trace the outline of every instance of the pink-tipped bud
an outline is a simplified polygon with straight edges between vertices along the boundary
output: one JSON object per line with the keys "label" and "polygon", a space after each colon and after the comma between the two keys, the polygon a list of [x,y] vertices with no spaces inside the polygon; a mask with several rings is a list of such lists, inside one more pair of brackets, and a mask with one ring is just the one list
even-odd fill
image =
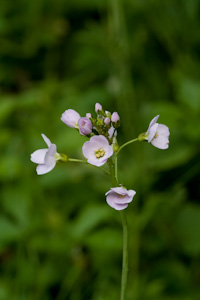
{"label": "pink-tipped bud", "polygon": [[113,112],[112,117],[111,115],[111,120],[113,123],[117,123],[120,119],[120,118],[117,112]]}
{"label": "pink-tipped bud", "polygon": [[91,113],[86,113],[86,117],[89,119],[93,117],[92,116]]}
{"label": "pink-tipped bud", "polygon": [[110,123],[110,118],[106,117],[104,120],[105,125],[109,125]]}
{"label": "pink-tipped bud", "polygon": [[102,111],[102,107],[101,104],[97,103],[95,105],[95,112],[98,113],[98,111]]}

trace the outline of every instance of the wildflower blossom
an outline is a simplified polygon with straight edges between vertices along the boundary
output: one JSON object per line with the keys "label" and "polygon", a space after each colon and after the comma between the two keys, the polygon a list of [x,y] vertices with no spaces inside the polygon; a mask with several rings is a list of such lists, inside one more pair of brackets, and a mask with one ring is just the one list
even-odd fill
{"label": "wildflower blossom", "polygon": [[55,144],[52,144],[50,140],[43,134],[42,135],[42,136],[44,140],[48,147],[49,148],[43,149],[41,149],[37,150],[31,154],[31,161],[38,164],[37,168],[36,169],[37,174],[40,175],[50,172],[55,166],[56,165],[56,161],[60,159],[61,157],[62,156],[58,153],[57,152],[57,148]]}
{"label": "wildflower blossom", "polygon": [[99,135],[91,137],[89,141],[85,142],[82,148],[83,154],[87,159],[88,163],[89,163],[98,167],[103,165],[113,153],[113,149],[112,148],[109,144],[107,139],[102,135]]}
{"label": "wildflower blossom", "polygon": [[108,205],[117,210],[122,210],[126,208],[127,208],[129,203],[132,202],[133,198],[136,193],[134,190],[128,190],[124,187],[120,186],[122,187],[114,187],[109,190],[105,195],[106,195],[106,200],[108,204]]}
{"label": "wildflower blossom", "polygon": [[85,117],[81,117],[83,118],[80,118],[78,122],[79,130],[80,134],[83,135],[89,135],[92,131],[92,124],[89,118]]}
{"label": "wildflower blossom", "polygon": [[148,142],[150,143],[154,146],[160,149],[167,149],[169,146],[169,134],[170,136],[169,128],[165,125],[157,123],[156,123],[159,117],[159,115],[157,115],[157,116],[153,118],[149,125],[147,132],[146,131]]}
{"label": "wildflower blossom", "polygon": [[80,118],[79,112],[78,114],[75,110],[71,109],[66,110],[63,114],[62,113],[61,119],[66,125],[72,128],[78,128],[78,122]]}

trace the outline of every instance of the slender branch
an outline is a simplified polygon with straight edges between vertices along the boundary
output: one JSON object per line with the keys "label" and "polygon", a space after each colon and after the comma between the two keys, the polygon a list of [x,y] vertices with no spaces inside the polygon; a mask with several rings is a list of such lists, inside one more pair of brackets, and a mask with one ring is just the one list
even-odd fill
{"label": "slender branch", "polygon": [[126,288],[127,284],[128,270],[128,230],[127,221],[125,213],[125,211],[121,210],[123,211],[120,211],[122,221],[123,231],[123,251],[122,268],[121,286],[121,295],[120,300],[125,300]]}
{"label": "slender branch", "polygon": [[68,161],[73,162],[84,163],[99,169],[106,173],[106,174],[110,175],[110,172],[105,169],[102,167],[98,167],[94,165],[89,164],[87,161],[82,160],[78,159],[68,158]]}
{"label": "slender branch", "polygon": [[134,139],[129,141],[125,143],[121,146],[116,154],[116,157],[122,149],[126,146],[134,142],[138,141],[138,138],[136,138]]}

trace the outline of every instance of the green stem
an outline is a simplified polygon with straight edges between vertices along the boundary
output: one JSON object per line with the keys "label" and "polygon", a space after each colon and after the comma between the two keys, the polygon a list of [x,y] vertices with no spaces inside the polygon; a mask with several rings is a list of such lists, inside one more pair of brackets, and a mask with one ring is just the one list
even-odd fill
{"label": "green stem", "polygon": [[100,169],[107,174],[110,175],[110,173],[105,169],[104,168],[95,166],[90,164],[86,161],[78,159],[68,158],[67,162],[68,161],[71,162],[75,162],[89,164],[89,165],[94,167]]}
{"label": "green stem", "polygon": [[123,231],[123,252],[122,269],[121,286],[121,295],[120,300],[125,300],[125,296],[127,283],[128,267],[128,230],[127,221],[125,213],[125,211],[121,210],[123,211],[120,211],[122,221]]}
{"label": "green stem", "polygon": [[125,143],[121,146],[116,154],[116,157],[122,149],[126,146],[134,142],[138,141],[138,138],[136,138],[134,139],[129,141]]}
{"label": "green stem", "polygon": [[[122,268],[121,287],[121,293],[120,300],[125,300],[126,288],[127,284],[128,268],[128,229],[126,217],[124,210],[120,211],[122,221],[123,233],[123,249]],[[118,186],[117,171],[117,154],[116,156],[115,154],[114,163],[111,157],[108,161],[108,164],[110,169],[110,173],[113,187],[117,187]]]}

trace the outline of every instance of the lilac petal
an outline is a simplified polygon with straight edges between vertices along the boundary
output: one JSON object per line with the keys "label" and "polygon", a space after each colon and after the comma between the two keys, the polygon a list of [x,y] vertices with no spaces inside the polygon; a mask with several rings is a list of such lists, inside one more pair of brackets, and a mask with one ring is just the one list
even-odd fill
{"label": "lilac petal", "polygon": [[42,135],[41,133],[42,137],[47,145],[49,148],[51,144],[51,142],[47,136],[42,133]]}
{"label": "lilac petal", "polygon": [[169,146],[169,141],[168,137],[160,135],[158,135],[158,136],[152,139],[151,144],[156,147],[160,149],[164,149],[163,150],[168,148]]}
{"label": "lilac petal", "polygon": [[104,148],[107,148],[109,145],[108,141],[105,136],[101,135],[99,135],[91,137],[90,141],[96,144],[97,149],[103,148],[105,150]]}
{"label": "lilac petal", "polygon": [[89,163],[98,167],[101,166],[106,163],[107,159],[99,158],[98,160],[94,155],[94,158],[92,157],[88,159],[88,163]]}
{"label": "lilac petal", "polygon": [[114,202],[112,198],[111,199],[107,197],[106,200],[106,201],[108,204],[108,205],[117,210],[122,210],[126,208],[127,208],[128,204],[118,204]]}
{"label": "lilac petal", "polygon": [[113,154],[113,150],[112,146],[109,145],[106,153],[106,157],[108,158],[112,156]]}
{"label": "lilac petal", "polygon": [[134,197],[136,193],[136,191],[132,190],[127,190],[127,195],[130,197]]}
{"label": "lilac petal", "polygon": [[[118,194],[123,195],[127,194],[127,189],[126,189],[122,187],[115,187],[111,188],[111,191],[113,191]],[[109,192],[110,193],[110,191],[106,193],[106,196]]]}
{"label": "lilac petal", "polygon": [[54,154],[55,156],[57,149],[57,148],[55,144],[51,144],[51,145],[45,156],[44,161],[45,165],[49,167],[50,166],[53,164],[54,164],[55,160]]}
{"label": "lilac petal", "polygon": [[148,135],[148,142],[150,143],[154,137],[156,133],[158,125],[158,123],[157,123],[153,125],[152,125],[149,130]]}
{"label": "lilac petal", "polygon": [[84,143],[82,149],[83,154],[86,158],[90,159],[89,158],[94,156],[96,159],[95,154],[96,146],[95,142],[94,144],[89,141],[88,141]]}
{"label": "lilac petal", "polygon": [[157,131],[159,134],[160,135],[168,137],[170,134],[169,129],[166,125],[160,124],[158,124]]}
{"label": "lilac petal", "polygon": [[151,127],[155,124],[156,124],[157,121],[160,115],[158,115],[152,119],[149,125],[147,132],[149,131],[150,127]]}
{"label": "lilac petal", "polygon": [[45,156],[48,151],[48,149],[41,149],[37,150],[31,154],[31,158],[30,158],[32,162],[39,164],[44,164],[44,162]]}
{"label": "lilac petal", "polygon": [[78,120],[80,119],[80,115],[76,111],[72,109],[69,109],[67,110],[62,114],[61,119],[66,125],[72,128],[77,128]]}
{"label": "lilac petal", "polygon": [[36,171],[38,175],[42,175],[47,173],[49,172],[55,167],[56,163],[57,162],[53,162],[55,163],[50,166],[49,167],[44,164],[39,164],[36,169]]}
{"label": "lilac petal", "polygon": [[114,202],[118,204],[126,204],[132,202],[132,197],[127,196],[129,195],[125,195],[123,196],[118,194],[114,192],[111,192],[107,197],[107,198],[110,202]]}

